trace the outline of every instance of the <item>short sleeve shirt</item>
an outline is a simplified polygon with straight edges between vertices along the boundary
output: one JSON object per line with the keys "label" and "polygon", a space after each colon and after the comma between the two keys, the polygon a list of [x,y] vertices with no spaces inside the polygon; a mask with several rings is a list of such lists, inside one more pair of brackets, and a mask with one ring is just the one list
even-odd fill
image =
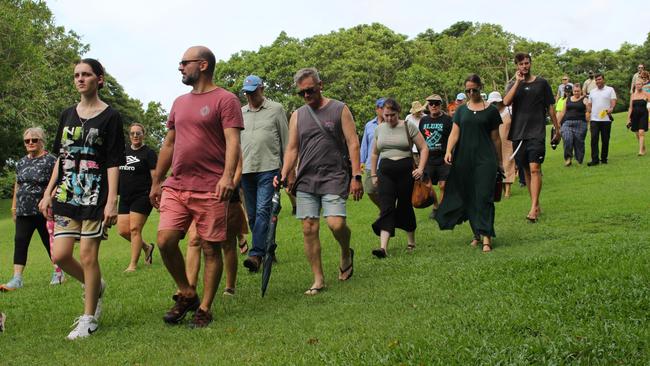
{"label": "short sleeve shirt", "polygon": [[175,130],[175,139],[172,163],[172,175],[166,179],[163,185],[174,189],[201,192],[209,192],[214,191],[216,185],[223,174],[225,163],[226,142],[224,132],[225,128],[233,128],[244,129],[240,100],[233,94],[220,87],[210,91],[199,94],[188,93],[177,98],[174,102],[170,112],[167,127]]}
{"label": "short sleeve shirt", "polygon": [[442,114],[438,117],[424,116],[420,121],[419,128],[429,149],[429,163],[438,164],[443,162],[444,155],[446,151],[447,143],[452,127],[452,120],[447,114]]}
{"label": "short sleeve shirt", "polygon": [[595,88],[590,92],[589,96],[589,100],[592,106],[591,111],[591,121],[611,121],[606,111],[611,107],[611,100],[617,99],[616,94],[613,88],[609,86],[605,86],[601,89]]}
{"label": "short sleeve shirt", "polygon": [[85,121],[81,120],[73,106],[62,113],[56,138],[54,142],[53,152],[57,154],[59,161],[59,168],[53,207],[54,214],[71,218],[77,220],[103,220],[103,211],[107,200],[108,192],[107,169],[121,165],[124,161],[124,135],[122,118],[116,110],[109,106],[98,115]]}
{"label": "short sleeve shirt", "polygon": [[509,134],[508,139],[512,141],[527,140],[531,139],[540,140],[544,140],[546,131],[546,117],[549,106],[554,104],[555,102],[551,87],[547,81],[541,77],[537,76],[534,81],[527,83],[521,83],[515,93],[512,104],[512,122]]}
{"label": "short sleeve shirt", "polygon": [[417,126],[413,123],[406,121],[404,121],[402,125],[397,125],[391,128],[390,124],[385,122],[379,125],[375,131],[375,143],[381,159],[395,159],[411,157],[411,149],[406,135],[405,128],[408,128],[408,133],[412,140],[416,137],[419,132]]}
{"label": "short sleeve shirt", "polygon": [[16,216],[29,216],[40,215],[38,205],[49,182],[56,160],[54,156],[47,153],[41,157],[31,158],[26,156],[19,160],[16,166],[16,181],[17,185],[16,198]]}
{"label": "short sleeve shirt", "polygon": [[132,197],[142,195],[148,195],[152,183],[151,170],[155,169],[157,161],[157,156],[155,152],[147,146],[143,144],[139,149],[133,150],[130,144],[125,147],[125,164],[120,166],[119,187],[119,195],[122,197]]}

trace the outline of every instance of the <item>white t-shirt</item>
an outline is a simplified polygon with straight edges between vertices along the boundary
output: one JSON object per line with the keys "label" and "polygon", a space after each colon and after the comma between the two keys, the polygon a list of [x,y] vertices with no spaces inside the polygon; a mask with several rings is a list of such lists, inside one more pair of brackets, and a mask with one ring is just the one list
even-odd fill
{"label": "white t-shirt", "polygon": [[606,111],[611,108],[611,100],[617,100],[616,94],[613,88],[609,86],[605,86],[601,89],[595,88],[590,92],[589,96],[589,100],[591,104],[591,121],[610,121],[609,117]]}

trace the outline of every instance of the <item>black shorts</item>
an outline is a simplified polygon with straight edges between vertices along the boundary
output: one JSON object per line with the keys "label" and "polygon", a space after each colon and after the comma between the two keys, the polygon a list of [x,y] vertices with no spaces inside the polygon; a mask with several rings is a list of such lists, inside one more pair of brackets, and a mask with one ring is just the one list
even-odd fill
{"label": "black shorts", "polygon": [[430,178],[433,185],[437,185],[441,181],[446,181],[448,177],[450,170],[451,166],[443,162],[441,164],[437,164],[427,163],[425,168],[425,172]]}
{"label": "black shorts", "polygon": [[[513,149],[518,150],[515,156],[515,160],[518,165],[527,167],[531,163],[543,164],[545,155],[545,144],[544,140],[532,139],[527,140],[512,141]],[[517,148],[521,142],[521,146],[517,149]]]}
{"label": "black shorts", "polygon": [[130,212],[134,212],[142,214],[148,216],[152,210],[152,206],[150,202],[149,196],[146,194],[140,194],[142,195],[128,196],[120,196],[119,204],[118,209],[118,214],[129,214]]}

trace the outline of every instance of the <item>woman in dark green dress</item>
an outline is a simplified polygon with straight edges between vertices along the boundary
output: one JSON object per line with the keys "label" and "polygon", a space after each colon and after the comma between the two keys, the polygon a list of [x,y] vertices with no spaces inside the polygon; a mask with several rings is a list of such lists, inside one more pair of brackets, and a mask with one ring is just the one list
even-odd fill
{"label": "woman in dark green dress", "polygon": [[453,118],[453,127],[449,138],[444,161],[451,166],[446,192],[435,217],[442,230],[449,230],[469,219],[474,236],[471,245],[477,246],[482,236],[483,252],[489,252],[492,248],[492,239],[495,235],[494,228],[494,194],[496,175],[501,163],[501,149],[498,127],[502,122],[498,110],[485,102],[481,96],[482,83],[478,75],[472,74],[465,81],[465,92],[468,97],[468,102],[457,109]]}

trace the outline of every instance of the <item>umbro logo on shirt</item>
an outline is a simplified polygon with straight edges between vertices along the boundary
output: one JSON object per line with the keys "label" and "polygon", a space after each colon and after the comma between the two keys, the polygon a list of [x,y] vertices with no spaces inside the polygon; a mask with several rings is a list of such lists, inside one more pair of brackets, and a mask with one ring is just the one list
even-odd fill
{"label": "umbro logo on shirt", "polygon": [[135,169],[135,167],[130,165],[140,162],[140,160],[135,156],[127,155],[126,158],[126,165],[124,165],[120,166],[119,170],[125,170],[134,171]]}

